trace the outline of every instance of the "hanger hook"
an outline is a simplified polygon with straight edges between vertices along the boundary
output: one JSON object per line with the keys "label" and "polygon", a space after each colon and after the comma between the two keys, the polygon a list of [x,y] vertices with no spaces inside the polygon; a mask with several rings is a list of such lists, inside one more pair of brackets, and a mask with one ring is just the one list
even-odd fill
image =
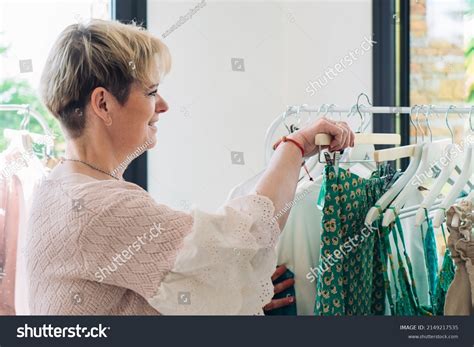
{"label": "hanger hook", "polygon": [[357,111],[357,106],[355,103],[351,108],[349,112],[346,116],[346,118],[348,118],[355,114]]}
{"label": "hanger hook", "polygon": [[[319,117],[323,111],[323,110],[325,107],[328,108],[328,104],[322,104],[319,108],[317,112],[317,117]],[[322,117],[325,115],[320,116]]]}
{"label": "hanger hook", "polygon": [[360,106],[364,106],[362,105],[360,105],[359,102],[360,98],[363,96],[365,97],[367,101],[370,106],[373,106],[368,95],[364,93],[360,93],[357,98],[357,99],[356,105],[357,111],[361,119],[361,122],[359,128],[357,132],[360,133],[363,128],[363,126],[365,122],[365,118],[361,112],[360,111]]}
{"label": "hanger hook", "polygon": [[428,108],[428,110],[426,114],[424,114],[426,118],[426,122],[428,127],[428,129],[430,136],[430,142],[433,142],[433,138],[432,131],[430,124],[429,117],[431,115],[432,111],[432,109],[434,105],[429,105]]}
{"label": "hanger hook", "polygon": [[472,121],[472,113],[474,108],[474,104],[473,107],[472,105],[468,116],[469,118],[469,124],[471,132],[474,132],[474,127]]}
{"label": "hanger hook", "polygon": [[[356,104],[354,104],[351,108],[349,112],[346,116],[347,120],[348,119],[352,116],[358,114],[361,118],[361,122],[358,128],[360,129],[363,121],[363,118],[359,111],[359,114],[358,111],[358,105]],[[357,131],[355,132],[359,132],[361,131]]]}
{"label": "hanger hook", "polygon": [[300,127],[301,122],[301,118],[300,114],[303,107],[304,108],[305,107],[304,103],[303,105],[299,105],[296,107],[296,111],[295,115],[296,121],[294,125],[293,123],[290,127],[290,131],[292,132],[296,129],[294,128],[299,129]]}
{"label": "hanger hook", "polygon": [[[283,115],[282,118],[282,122],[285,127],[287,130],[290,135],[291,133],[291,128],[286,124],[286,120],[292,113],[297,112],[297,110],[296,106],[288,106],[286,111]],[[296,109],[296,111],[293,110]]]}
{"label": "hanger hook", "polygon": [[307,111],[308,113],[308,118],[306,122],[306,124],[309,124],[311,122],[311,118],[312,112],[310,108],[308,107]]}
{"label": "hanger hook", "polygon": [[452,142],[454,145],[454,134],[449,124],[448,117],[449,113],[451,109],[455,109],[456,107],[454,105],[450,105],[447,110],[445,116],[445,121],[451,135]]}
{"label": "hanger hook", "polygon": [[20,126],[21,131],[22,130],[26,130],[29,124],[30,120],[30,106],[29,104],[25,106],[25,114]]}
{"label": "hanger hook", "polygon": [[420,130],[421,134],[422,143],[424,143],[424,136],[425,134],[423,129],[420,125],[419,118],[419,114],[421,111],[424,115],[423,108],[425,107],[421,106],[416,114],[415,118],[418,126]]}
{"label": "hanger hook", "polygon": [[411,107],[409,116],[409,120],[413,127],[414,127],[415,131],[415,143],[418,143],[418,129],[414,122],[412,118],[412,115],[415,110],[415,109],[419,109],[420,106],[419,105],[415,105]]}
{"label": "hanger hook", "polygon": [[[366,132],[368,127],[370,126],[370,121],[368,121],[370,120],[366,121],[365,127],[363,128],[363,132]],[[369,117],[366,118],[369,119]]]}
{"label": "hanger hook", "polygon": [[285,120],[293,111],[294,106],[287,106],[287,108],[285,112],[282,116],[282,121],[284,122]]}
{"label": "hanger hook", "polygon": [[330,104],[327,109],[324,115],[322,116],[327,116],[332,108],[336,107],[336,104]]}

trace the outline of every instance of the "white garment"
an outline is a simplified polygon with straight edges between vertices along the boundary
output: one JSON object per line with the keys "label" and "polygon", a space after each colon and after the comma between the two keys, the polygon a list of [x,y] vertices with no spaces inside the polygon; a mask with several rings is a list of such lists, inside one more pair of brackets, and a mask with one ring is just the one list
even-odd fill
{"label": "white garment", "polygon": [[[415,282],[418,298],[421,305],[428,306],[429,302],[429,289],[428,276],[425,258],[424,247],[420,227],[415,227],[416,216],[412,216],[400,220],[401,224],[407,252],[410,258],[413,270],[413,275]],[[393,258],[393,264],[395,273],[398,277],[398,260],[393,235],[389,235],[389,240]],[[405,207],[406,208],[420,204],[423,200],[423,196],[421,192],[417,191],[416,195],[409,198]],[[399,284],[394,279],[390,268],[391,264],[388,262],[388,276],[391,287],[392,296],[395,296],[395,286]],[[398,244],[399,250],[407,271],[409,277],[408,269],[403,252],[403,245],[400,238],[397,234],[398,240]],[[389,303],[387,298],[385,314],[390,315]],[[427,230],[427,223],[425,222],[422,224],[424,232],[424,238]]]}
{"label": "white garment", "polygon": [[[316,281],[312,282],[306,277],[311,268],[317,268],[319,263],[320,241],[322,213],[317,207],[317,201],[321,186],[321,175],[315,182],[307,181],[301,184],[297,189],[293,205],[286,224],[279,239],[277,248],[278,258],[277,264],[280,265],[284,264],[294,274],[296,303],[298,315],[314,315],[314,303],[316,292]],[[248,194],[252,191],[264,171],[233,188],[228,198],[229,200],[234,198]]]}
{"label": "white garment", "polygon": [[278,242],[278,264],[284,264],[294,273],[296,302],[298,315],[314,315],[314,306],[316,294],[316,280],[311,281],[307,276],[311,268],[317,268],[319,263],[320,249],[322,212],[317,206],[317,202],[321,187],[321,180],[319,179],[315,182],[307,181],[299,186],[295,195],[295,203],[291,211],[287,222]]}
{"label": "white garment", "polygon": [[[162,314],[167,315],[221,315],[225,314],[238,315],[263,315],[263,308],[273,298],[273,286],[271,278],[277,264],[275,248],[280,230],[274,218],[274,207],[271,200],[263,196],[250,195],[229,201],[216,215],[194,210],[194,220],[193,231],[185,237],[183,246],[178,255],[173,268],[160,285],[157,295],[150,299],[149,303]],[[180,293],[192,293],[185,303],[178,300]]]}
{"label": "white garment", "polygon": [[243,182],[231,189],[231,190],[227,198],[227,202],[235,198],[244,196],[250,194],[265,171],[264,169],[257,174]]}
{"label": "white garment", "polygon": [[[401,220],[403,230],[406,243],[407,251],[411,261],[413,269],[413,274],[416,286],[418,297],[421,305],[429,305],[429,289],[428,276],[423,241],[421,231],[421,227],[415,227],[416,217],[412,216]],[[409,199],[405,207],[408,207],[418,205],[423,201],[423,194],[417,190],[417,194]],[[422,225],[424,233],[423,236],[425,239],[428,225],[425,221]]]}

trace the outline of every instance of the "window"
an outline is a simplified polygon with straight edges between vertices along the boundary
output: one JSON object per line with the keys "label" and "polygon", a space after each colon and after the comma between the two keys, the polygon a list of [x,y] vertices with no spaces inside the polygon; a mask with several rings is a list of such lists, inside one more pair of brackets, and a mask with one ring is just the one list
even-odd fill
{"label": "window", "polygon": [[[461,106],[474,103],[474,0],[411,0],[410,9],[410,100],[412,105],[418,104],[453,105]],[[450,136],[450,132],[446,124],[445,115],[438,115],[438,117],[430,117],[430,123],[433,139]],[[449,115],[449,124],[455,136],[455,140],[459,141],[467,125],[467,117],[461,117],[454,113]],[[420,117],[420,129],[418,133],[418,138],[422,129],[425,136],[429,134],[427,127],[421,125],[424,117]],[[412,125],[410,133],[412,144],[415,140],[415,130]]]}
{"label": "window", "polygon": [[[51,47],[59,34],[66,26],[77,22],[86,21],[91,18],[106,19],[111,19],[111,0],[85,0],[36,2],[20,0],[0,1],[0,104],[29,104],[31,108],[40,113],[47,122],[55,137],[55,151],[57,155],[64,151],[65,144],[58,123],[42,104],[38,94],[38,86],[42,70]],[[7,141],[3,135],[4,128],[19,129],[23,118],[13,111],[0,111],[0,152],[7,147]],[[37,121],[32,118],[28,127],[30,132],[42,134],[43,130]]]}

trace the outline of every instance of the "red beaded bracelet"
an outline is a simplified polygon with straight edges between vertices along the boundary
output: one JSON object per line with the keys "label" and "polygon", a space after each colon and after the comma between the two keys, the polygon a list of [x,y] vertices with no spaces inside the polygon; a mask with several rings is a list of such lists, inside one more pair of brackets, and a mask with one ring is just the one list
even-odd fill
{"label": "red beaded bracelet", "polygon": [[[290,142],[297,146],[300,150],[303,158],[304,158],[304,151],[303,146],[296,141],[285,136],[284,136],[272,146],[275,151],[277,147],[283,142]],[[305,164],[305,161],[303,161],[301,165],[305,170],[311,182],[313,179],[310,174]]]}
{"label": "red beaded bracelet", "polygon": [[273,145],[273,149],[276,150],[277,147],[283,142],[290,142],[297,146],[300,150],[303,158],[304,156],[304,151],[303,146],[296,141],[292,139],[288,138],[285,136],[283,136],[280,140]]}

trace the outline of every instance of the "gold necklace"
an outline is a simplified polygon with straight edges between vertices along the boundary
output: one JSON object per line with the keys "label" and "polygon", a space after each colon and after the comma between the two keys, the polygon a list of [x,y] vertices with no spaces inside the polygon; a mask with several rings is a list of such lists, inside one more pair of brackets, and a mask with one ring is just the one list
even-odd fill
{"label": "gold necklace", "polygon": [[113,174],[105,171],[95,166],[84,161],[78,159],[62,158],[61,161],[67,161],[78,162],[83,164],[95,170],[105,174],[117,180],[120,180],[120,178]]}

